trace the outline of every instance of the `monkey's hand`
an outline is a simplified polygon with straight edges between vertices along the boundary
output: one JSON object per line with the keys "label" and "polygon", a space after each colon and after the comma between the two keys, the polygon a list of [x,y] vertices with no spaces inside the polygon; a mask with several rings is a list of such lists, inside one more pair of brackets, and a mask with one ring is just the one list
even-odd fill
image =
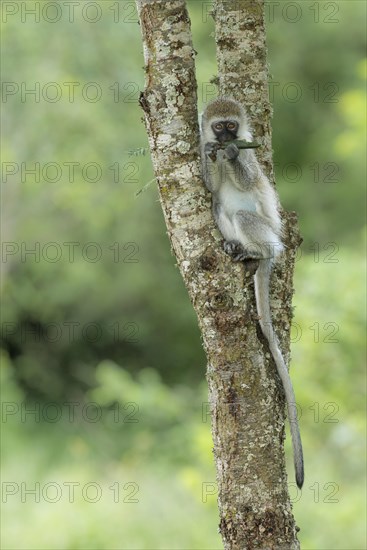
{"label": "monkey's hand", "polygon": [[212,142],[209,142],[205,144],[204,149],[205,154],[209,156],[210,159],[214,162],[216,162],[217,158],[217,153],[220,148],[220,144]]}
{"label": "monkey's hand", "polygon": [[231,144],[230,144],[226,147],[224,152],[227,159],[232,160],[236,159],[239,155],[239,150],[237,146],[233,143]]}

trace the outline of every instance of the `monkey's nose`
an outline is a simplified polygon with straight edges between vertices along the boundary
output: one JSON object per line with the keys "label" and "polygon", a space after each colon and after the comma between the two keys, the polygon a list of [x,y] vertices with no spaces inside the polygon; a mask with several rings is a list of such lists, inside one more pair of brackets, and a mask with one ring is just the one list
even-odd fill
{"label": "monkey's nose", "polygon": [[228,141],[232,141],[234,138],[233,134],[230,132],[226,130],[224,130],[219,134],[218,139],[220,142],[221,143],[227,142]]}

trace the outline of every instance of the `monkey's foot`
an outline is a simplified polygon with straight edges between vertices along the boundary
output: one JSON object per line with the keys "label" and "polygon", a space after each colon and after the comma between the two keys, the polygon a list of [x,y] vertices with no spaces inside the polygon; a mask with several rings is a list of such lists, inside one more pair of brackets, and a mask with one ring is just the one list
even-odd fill
{"label": "monkey's foot", "polygon": [[258,261],[262,259],[264,259],[264,257],[261,251],[255,248],[251,247],[243,247],[243,252],[239,261]]}
{"label": "monkey's foot", "polygon": [[240,261],[242,260],[236,258],[242,255],[243,251],[243,248],[240,242],[236,241],[225,241],[223,245],[224,250],[227,254],[231,256],[234,261]]}
{"label": "monkey's foot", "polygon": [[239,262],[246,262],[253,261],[257,262],[259,260],[263,259],[263,256],[260,251],[253,248],[248,247],[248,248],[244,247],[240,242],[236,241],[226,241],[224,244],[224,250],[227,254],[231,256],[234,261]]}

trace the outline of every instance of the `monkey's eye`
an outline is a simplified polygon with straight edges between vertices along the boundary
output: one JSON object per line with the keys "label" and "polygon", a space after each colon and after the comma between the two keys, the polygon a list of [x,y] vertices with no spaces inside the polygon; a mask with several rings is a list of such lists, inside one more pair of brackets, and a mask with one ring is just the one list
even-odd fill
{"label": "monkey's eye", "polygon": [[235,130],[237,126],[238,125],[234,122],[231,122],[227,123],[227,126],[228,130]]}
{"label": "monkey's eye", "polygon": [[214,125],[214,129],[218,131],[224,130],[223,129],[223,124],[219,122],[215,124]]}

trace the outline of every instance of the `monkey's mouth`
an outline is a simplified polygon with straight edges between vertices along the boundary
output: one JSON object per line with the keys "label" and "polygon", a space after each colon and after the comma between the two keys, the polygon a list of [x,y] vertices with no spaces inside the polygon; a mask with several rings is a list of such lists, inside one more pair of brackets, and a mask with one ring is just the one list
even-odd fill
{"label": "monkey's mouth", "polygon": [[223,143],[235,140],[237,136],[236,135],[236,134],[227,130],[225,130],[218,135],[217,140],[221,143]]}

